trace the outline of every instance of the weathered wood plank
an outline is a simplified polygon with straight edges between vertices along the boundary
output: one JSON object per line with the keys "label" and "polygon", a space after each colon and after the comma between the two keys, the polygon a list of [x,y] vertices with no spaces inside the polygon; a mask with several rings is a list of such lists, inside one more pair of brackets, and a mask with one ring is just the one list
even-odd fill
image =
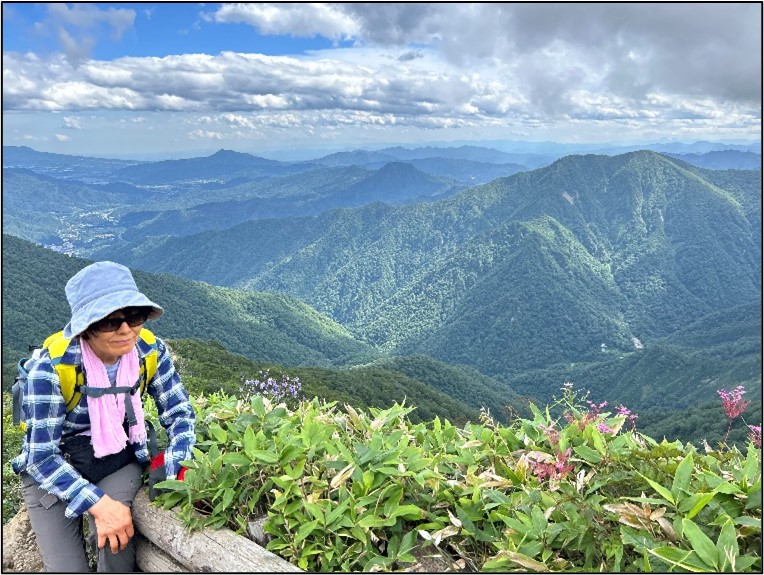
{"label": "weathered wood plank", "polygon": [[132,507],[134,525],[137,531],[191,572],[226,572],[230,573],[275,572],[301,572],[298,568],[246,538],[228,529],[206,529],[190,532],[172,510],[166,510],[150,504],[146,487],[142,488],[135,497]]}
{"label": "weathered wood plank", "polygon": [[188,570],[182,565],[139,533],[136,533],[135,537],[136,551],[136,558],[138,566],[144,573],[184,573]]}

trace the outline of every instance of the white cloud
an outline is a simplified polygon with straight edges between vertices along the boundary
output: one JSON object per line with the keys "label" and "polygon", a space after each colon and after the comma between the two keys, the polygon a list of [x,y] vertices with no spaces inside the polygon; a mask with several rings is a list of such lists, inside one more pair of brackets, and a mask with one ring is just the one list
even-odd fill
{"label": "white cloud", "polygon": [[216,12],[202,15],[206,20],[222,23],[243,23],[251,25],[264,35],[291,35],[299,37],[312,37],[318,35],[337,40],[351,38],[360,33],[360,27],[355,17],[334,4],[318,3],[282,3],[278,4],[256,3],[235,3],[222,5]]}
{"label": "white cloud", "polygon": [[71,137],[66,135],[60,134],[56,133],[58,134],[55,134],[55,138],[60,142],[66,142],[71,140]]}
{"label": "white cloud", "polygon": [[225,136],[219,132],[199,130],[195,130],[189,133],[189,137],[192,139],[209,139],[222,140]]}
{"label": "white cloud", "polygon": [[63,127],[69,129],[78,130],[82,129],[81,123],[79,118],[76,117],[66,116],[63,119]]}

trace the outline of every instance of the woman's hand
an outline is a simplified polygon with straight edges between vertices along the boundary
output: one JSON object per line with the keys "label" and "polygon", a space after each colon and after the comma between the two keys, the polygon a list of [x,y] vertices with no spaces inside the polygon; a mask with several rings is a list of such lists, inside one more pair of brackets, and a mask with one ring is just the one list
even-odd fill
{"label": "woman's hand", "polygon": [[95,521],[98,539],[98,548],[103,548],[108,540],[113,554],[125,549],[129,541],[134,535],[134,530],[130,507],[105,495],[89,509],[89,513],[94,517]]}

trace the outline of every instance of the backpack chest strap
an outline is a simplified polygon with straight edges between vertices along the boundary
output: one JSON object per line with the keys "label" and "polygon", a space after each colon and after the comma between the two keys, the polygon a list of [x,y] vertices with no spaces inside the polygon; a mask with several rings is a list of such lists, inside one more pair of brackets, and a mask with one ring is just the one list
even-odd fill
{"label": "backpack chest strap", "polygon": [[[117,394],[134,395],[140,386],[140,379],[136,384],[130,387],[126,386],[116,386],[105,388],[88,386],[84,385],[80,386],[79,391],[84,395],[96,399],[108,394],[119,395]],[[125,408],[125,416],[130,426],[137,424],[137,420],[131,398],[126,397],[124,402]]]}

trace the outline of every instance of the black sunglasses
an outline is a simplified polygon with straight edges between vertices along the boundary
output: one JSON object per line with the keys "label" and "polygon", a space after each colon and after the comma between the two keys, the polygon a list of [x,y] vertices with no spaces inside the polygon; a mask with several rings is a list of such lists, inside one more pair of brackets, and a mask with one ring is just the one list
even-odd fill
{"label": "black sunglasses", "polygon": [[118,330],[121,326],[123,322],[127,322],[130,327],[136,327],[143,324],[148,318],[151,311],[144,308],[128,308],[120,311],[125,315],[123,317],[105,318],[97,321],[90,325],[89,329],[95,332],[112,332]]}

